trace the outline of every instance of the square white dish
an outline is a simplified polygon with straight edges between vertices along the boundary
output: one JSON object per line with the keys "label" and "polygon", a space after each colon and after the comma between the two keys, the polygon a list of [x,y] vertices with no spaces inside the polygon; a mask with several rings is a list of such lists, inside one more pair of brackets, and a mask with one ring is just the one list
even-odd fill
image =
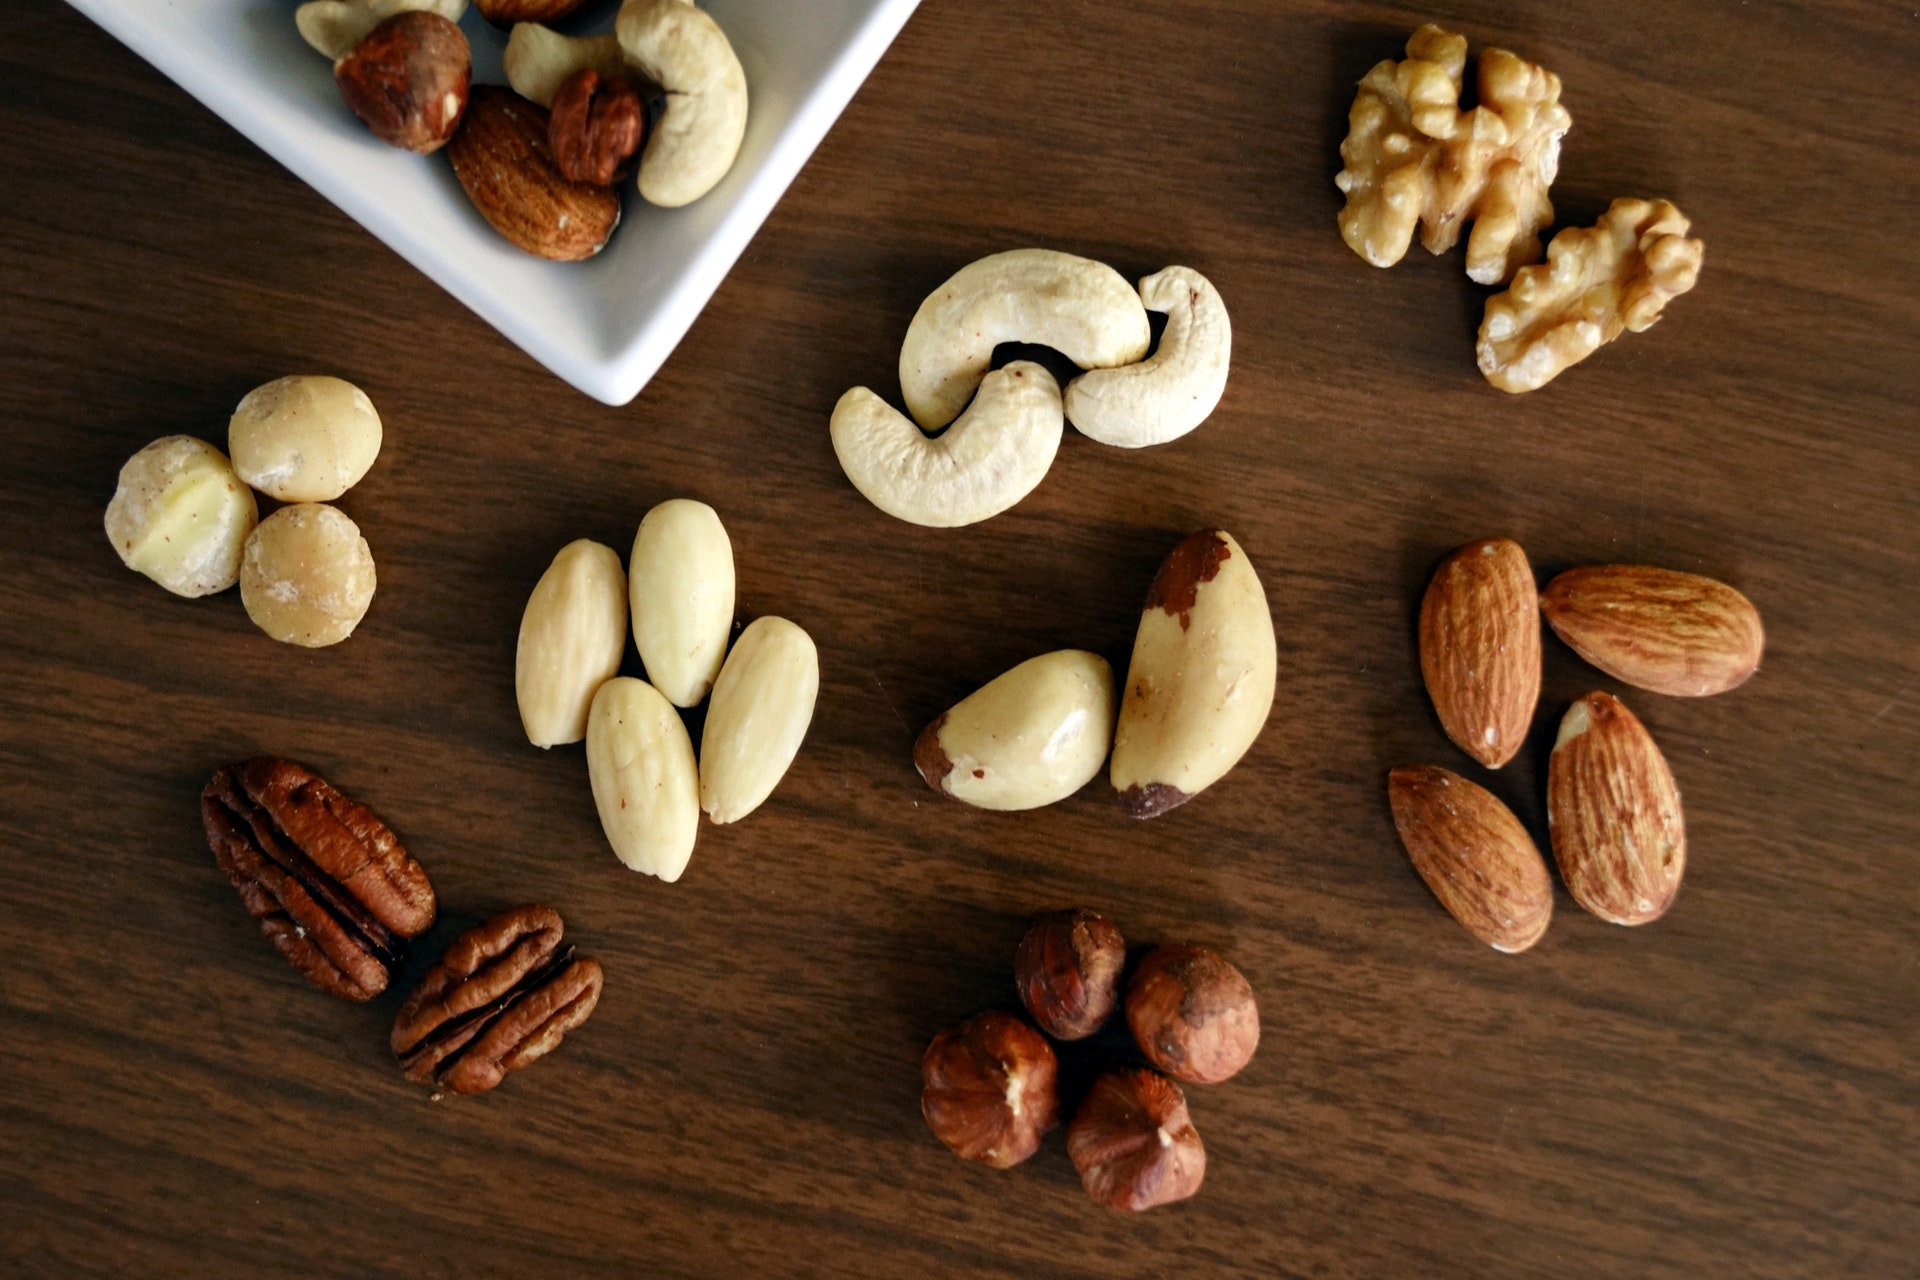
{"label": "square white dish", "polygon": [[[918,0],[711,0],[703,5],[728,34],[747,76],[751,109],[738,161],[714,191],[682,209],[654,209],[624,182],[624,218],[605,251],[585,263],[552,263],[530,257],[501,239],[471,206],[443,155],[420,157],[378,142],[339,100],[328,60],[304,44],[293,22],[294,0],[72,0],[73,4],[288,168],[549,369],[585,393],[613,406],[631,401],[670,354],[787,187],[918,4]],[[504,83],[499,57],[507,37],[469,9],[461,24],[473,47],[473,81]],[[610,30],[615,4],[594,3],[568,31]]]}

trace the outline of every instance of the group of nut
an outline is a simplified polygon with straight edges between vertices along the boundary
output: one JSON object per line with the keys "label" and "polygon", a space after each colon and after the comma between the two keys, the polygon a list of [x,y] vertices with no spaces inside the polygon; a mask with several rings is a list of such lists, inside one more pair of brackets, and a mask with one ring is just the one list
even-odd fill
{"label": "group of nut", "polygon": [[[1139,1211],[1189,1198],[1199,1190],[1205,1173],[1206,1155],[1178,1081],[1213,1085],[1236,1075],[1252,1057],[1259,1042],[1259,1015],[1251,986],[1237,968],[1214,951],[1193,945],[1162,945],[1142,957],[1124,988],[1125,1022],[1150,1067],[1110,1067],[1100,1072],[1067,1128],[1067,1151],[1090,1197],[1116,1209]],[[1064,1044],[1086,1040],[1102,1029],[1122,1004],[1125,941],[1113,923],[1089,909],[1077,908],[1047,913],[1034,921],[1015,952],[1015,982],[1021,1001],[1038,1028],[1011,1014],[991,1010],[934,1037],[923,1057],[922,1113],[935,1136],[960,1157],[1005,1170],[1030,1158],[1060,1117],[1059,1062],[1048,1036]]]}
{"label": "group of nut", "polygon": [[[203,440],[185,435],[166,436],[139,450],[124,464],[105,514],[105,532],[124,563],[175,594],[191,598],[222,592],[238,582],[244,607],[255,624],[276,640],[307,647],[329,646],[347,638],[365,615],[377,587],[374,561],[355,521],[329,504],[364,477],[377,457],[384,437],[380,418],[365,392],[338,377],[289,375],[256,388],[242,399],[228,424],[231,458]],[[287,505],[259,520],[254,489]]]}
{"label": "group of nut", "polygon": [[[1509,539],[1487,539],[1460,547],[1439,566],[1426,592],[1420,613],[1419,646],[1424,680],[1445,733],[1480,764],[1496,770],[1520,751],[1532,723],[1541,683],[1540,616],[1583,660],[1629,685],[1672,696],[1707,696],[1740,686],[1757,670],[1765,644],[1761,620],[1750,600],[1729,585],[1698,575],[1639,565],[1588,566],[1560,573],[1540,594],[1523,548]],[[1547,812],[1553,854],[1569,891],[1580,905],[1610,923],[1639,926],[1661,917],[1677,895],[1687,858],[1680,795],[1664,756],[1640,721],[1612,694],[1595,691],[1580,698],[1565,713],[1548,763]],[[1518,818],[1496,796],[1456,773],[1434,766],[1405,766],[1389,774],[1389,799],[1399,833],[1418,874],[1469,933],[1505,953],[1525,951],[1544,935],[1552,914],[1552,886],[1544,861]]]}
{"label": "group of nut", "polygon": [[[201,795],[202,824],[218,864],[274,947],[315,986],[344,1000],[367,1001],[386,991],[408,944],[434,924],[438,903],[426,873],[379,818],[297,763],[264,757],[221,768]],[[601,965],[562,945],[564,926],[558,912],[533,904],[502,912],[453,941],[397,1012],[389,1045],[406,1078],[440,1092],[481,1093],[544,1055],[592,1014],[604,983]]]}
{"label": "group of nut", "polygon": [[[931,527],[957,527],[987,519],[1015,505],[1038,485],[1054,461],[1067,419],[1093,440],[1129,449],[1165,443],[1189,433],[1210,415],[1225,389],[1231,354],[1231,326],[1215,287],[1195,270],[1174,265],[1141,280],[1137,291],[1104,263],[1050,250],[1022,249],[992,255],[961,269],[923,302],[910,323],[899,360],[899,381],[911,421],[866,386],[846,391],[831,413],[831,436],[837,457],[853,486],[880,510],[908,522]],[[1005,342],[1052,347],[1084,371],[1062,390],[1045,366],[1024,359],[993,370],[994,350]],[[1167,314],[1167,325],[1151,358],[1149,310]]]}
{"label": "group of nut", "polygon": [[296,12],[297,27],[310,46],[334,60],[334,77],[343,100],[382,142],[425,155],[445,147],[455,172],[475,207],[502,236],[526,252],[554,261],[591,258],[606,245],[622,214],[616,185],[637,167],[639,195],[662,208],[684,206],[710,191],[731,169],[744,136],[748,101],[745,74],[723,30],[690,0],[623,0],[612,34],[575,38],[554,32],[539,22],[556,21],[583,7],[587,0],[474,0],[483,17],[498,26],[514,25],[503,59],[511,87],[471,84],[471,48],[457,25],[467,0],[310,0]]}
{"label": "group of nut", "polygon": [[1209,528],[1190,535],[1163,562],[1147,592],[1116,723],[1112,668],[1104,658],[1084,650],[1060,650],[1025,661],[968,696],[927,726],[914,745],[914,764],[929,786],[954,799],[988,810],[1023,810],[1048,805],[1073,794],[1097,775],[1111,750],[1110,780],[1128,814],[1147,819],[1184,803],[1227,773],[1252,746],[1270,713],[1276,684],[1277,644],[1264,590],[1242,547],[1226,532]]}
{"label": "group of nut", "polygon": [[1504,50],[1487,49],[1478,60],[1477,107],[1459,109],[1468,44],[1464,38],[1427,23],[1409,39],[1405,61],[1381,61],[1360,82],[1341,153],[1344,165],[1335,182],[1347,199],[1337,221],[1346,244],[1373,266],[1391,267],[1405,255],[1416,226],[1428,251],[1438,255],[1451,249],[1469,223],[1466,274],[1480,285],[1512,284],[1488,300],[1477,346],[1478,365],[1489,383],[1512,394],[1536,389],[1626,331],[1643,332],[1658,319],[1667,301],[1693,288],[1704,260],[1701,240],[1686,238],[1690,223],[1668,200],[1617,199],[1592,228],[1562,230],[1542,254],[1540,234],[1554,219],[1547,191],[1557,175],[1562,141],[1571,124],[1557,76]]}
{"label": "group of nut", "polygon": [[[818,651],[806,631],[783,617],[757,617],[728,649],[734,619],[735,575],[731,543],[715,510],[697,501],[675,498],[650,509],[639,525],[626,572],[613,548],[583,538],[564,547],[538,581],[523,612],[516,654],[515,695],[527,739],[543,749],[584,740],[591,787],[605,836],[623,865],[674,882],[690,862],[702,809],[714,823],[736,822],[764,802],[787,772],[810,725],[819,686]],[[629,618],[647,680],[617,675],[625,653]],[[711,693],[697,758],[680,710],[696,708]]]}

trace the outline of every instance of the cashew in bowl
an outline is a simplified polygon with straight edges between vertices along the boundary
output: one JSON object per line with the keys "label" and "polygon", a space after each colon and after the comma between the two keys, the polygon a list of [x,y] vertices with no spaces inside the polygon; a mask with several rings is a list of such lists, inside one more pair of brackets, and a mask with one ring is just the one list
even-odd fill
{"label": "cashew in bowl", "polygon": [[521,22],[513,27],[503,54],[503,68],[511,87],[521,96],[543,107],[549,107],[561,85],[578,70],[591,69],[601,76],[635,78],[613,34],[579,37],[566,36],[540,24]]}
{"label": "cashew in bowl", "polygon": [[748,91],[743,69],[723,30],[690,0],[624,0],[616,22],[616,35],[627,60],[665,90],[665,108],[645,143],[638,178],[639,193],[655,206],[680,207],[709,192],[730,170],[741,146],[748,112]]}
{"label": "cashew in bowl", "polygon": [[457,23],[465,11],[467,0],[310,0],[295,12],[296,27],[307,43],[318,52],[335,61],[342,59],[370,32],[388,18],[402,12],[415,11],[431,12]]}
{"label": "cashew in bowl", "polygon": [[928,436],[869,389],[857,386],[843,395],[832,414],[831,435],[838,459],[852,484],[877,507],[899,519],[927,527],[956,527],[981,521],[1011,507],[1040,483],[1057,452],[1064,425],[1058,385],[1048,371],[1034,362],[1017,361],[987,375],[967,412],[937,437]]}
{"label": "cashew in bowl", "polygon": [[1139,294],[1146,310],[1164,312],[1169,319],[1153,358],[1117,368],[1091,370],[1069,382],[1065,395],[1065,414],[1077,429],[1094,440],[1119,447],[1134,448],[1169,442],[1193,430],[1213,412],[1225,388],[1231,353],[1231,327],[1224,304],[1209,280],[1190,268],[1173,265],[1140,281]]}
{"label": "cashew in bowl", "polygon": [[1022,249],[991,255],[961,269],[923,302],[910,323],[899,361],[899,378],[909,412],[926,430],[937,430],[956,419],[991,366],[994,347],[1007,341],[1051,346],[1083,369],[1107,368],[1141,361],[1150,344],[1146,307],[1121,275],[1103,263],[1052,250]]}

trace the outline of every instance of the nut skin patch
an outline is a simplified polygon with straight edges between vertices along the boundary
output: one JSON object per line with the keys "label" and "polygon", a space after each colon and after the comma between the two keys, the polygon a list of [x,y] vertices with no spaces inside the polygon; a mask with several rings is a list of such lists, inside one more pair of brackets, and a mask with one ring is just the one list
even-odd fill
{"label": "nut skin patch", "polygon": [[1216,577],[1222,564],[1230,557],[1231,551],[1218,530],[1207,529],[1192,534],[1174,549],[1162,564],[1150,587],[1144,607],[1149,610],[1158,608],[1179,618],[1183,630],[1190,628],[1191,614],[1200,586]]}
{"label": "nut skin patch", "polygon": [[943,712],[938,718],[928,725],[916,741],[914,749],[914,762],[917,770],[930,787],[944,795],[949,794],[944,782],[954,765],[940,744],[939,736],[951,713]]}
{"label": "nut skin patch", "polygon": [[1152,783],[1147,785],[1134,784],[1121,793],[1120,799],[1123,809],[1132,817],[1144,819],[1160,815],[1187,802],[1192,797],[1171,784]]}

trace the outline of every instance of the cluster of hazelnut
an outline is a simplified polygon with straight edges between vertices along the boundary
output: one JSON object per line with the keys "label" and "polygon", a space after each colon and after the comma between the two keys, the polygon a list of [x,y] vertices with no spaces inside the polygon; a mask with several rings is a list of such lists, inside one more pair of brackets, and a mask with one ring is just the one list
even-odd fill
{"label": "cluster of hazelnut", "polygon": [[[253,622],[275,640],[307,647],[329,646],[347,638],[365,614],[375,593],[376,572],[370,551],[355,522],[329,503],[362,479],[377,457],[384,437],[380,418],[364,391],[337,377],[296,375],[276,379],[246,394],[228,425],[231,458],[203,440],[184,435],[165,436],[137,452],[123,466],[105,514],[105,531],[124,563],[175,594],[195,599],[239,585],[243,604]],[[260,521],[254,491],[288,504]]]}
{"label": "cluster of hazelnut", "polygon": [[483,18],[514,31],[504,57],[512,87],[471,84],[472,48],[457,24],[467,0],[311,0],[296,11],[296,25],[309,45],[334,61],[334,77],[342,99],[376,137],[393,146],[426,155],[445,148],[457,176],[476,208],[501,235],[528,253],[566,262],[591,257],[602,249],[620,220],[621,202],[614,185],[640,168],[640,195],[656,205],[676,207],[704,195],[731,167],[745,129],[745,74],[718,24],[687,0],[625,0],[613,35],[565,37],[527,19],[557,20],[584,6],[585,0],[475,0]]}
{"label": "cluster of hazelnut", "polygon": [[1035,1154],[1044,1135],[1058,1125],[1061,1108],[1058,1058],[1047,1037],[1063,1043],[1084,1041],[1106,1025],[1123,1004],[1131,1037],[1152,1067],[1118,1066],[1101,1070],[1067,1128],[1067,1150],[1090,1197],[1116,1209],[1137,1211],[1186,1199],[1198,1191],[1205,1173],[1205,1148],[1189,1117],[1181,1081],[1212,1085],[1236,1075],[1252,1057],[1259,1040],[1258,1011],[1250,985],[1238,969],[1211,949],[1182,944],[1159,946],[1145,955],[1123,987],[1126,945],[1114,924],[1087,908],[1051,912],[1036,919],[1016,949],[1015,978],[1021,1001],[1040,1030],[1015,1015],[991,1010],[935,1037],[923,1057],[922,1113],[935,1135],[960,1157],[1005,1170]]}

